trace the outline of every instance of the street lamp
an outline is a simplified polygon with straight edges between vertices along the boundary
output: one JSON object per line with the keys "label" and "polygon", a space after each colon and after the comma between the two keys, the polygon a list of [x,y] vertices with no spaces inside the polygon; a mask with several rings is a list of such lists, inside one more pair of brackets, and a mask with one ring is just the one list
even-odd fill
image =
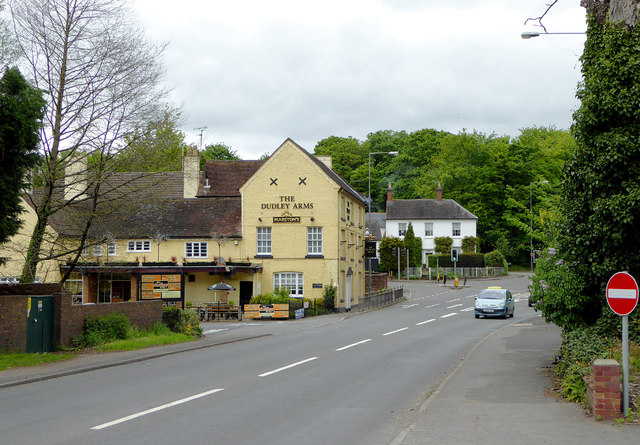
{"label": "street lamp", "polygon": [[525,31],[521,33],[521,38],[524,39],[530,39],[534,37],[537,37],[541,35],[574,35],[585,34],[585,32],[542,32],[542,33],[535,31]]}
{"label": "street lamp", "polygon": [[533,272],[533,245],[532,236],[533,232],[532,215],[532,185],[535,184],[546,184],[549,182],[545,180],[546,181],[542,181],[530,182],[530,262],[531,272]]}
{"label": "street lamp", "polygon": [[368,162],[368,211],[370,214],[371,210],[371,155],[385,154],[393,156],[396,156],[400,153],[396,151],[391,151],[393,152],[371,152],[369,153]]}

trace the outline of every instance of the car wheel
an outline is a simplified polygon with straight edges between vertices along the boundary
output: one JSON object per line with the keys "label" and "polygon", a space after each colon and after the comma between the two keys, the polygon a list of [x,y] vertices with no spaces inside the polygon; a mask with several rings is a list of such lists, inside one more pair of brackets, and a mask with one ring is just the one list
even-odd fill
{"label": "car wheel", "polygon": [[479,317],[479,315],[477,314],[475,314],[475,318],[478,319]]}

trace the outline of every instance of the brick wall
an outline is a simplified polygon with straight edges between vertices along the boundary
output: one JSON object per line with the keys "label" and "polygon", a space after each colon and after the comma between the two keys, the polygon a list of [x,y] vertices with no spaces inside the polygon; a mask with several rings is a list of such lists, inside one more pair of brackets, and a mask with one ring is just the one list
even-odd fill
{"label": "brick wall", "polygon": [[132,325],[141,328],[149,328],[153,323],[162,321],[162,301],[158,300],[150,301],[136,301],[108,304],[71,305],[72,298],[71,294],[63,290],[62,285],[56,284],[28,284],[24,285],[0,285],[0,351],[6,351],[25,352],[27,336],[27,300],[29,296],[53,295],[54,304],[54,326],[53,341],[54,345],[60,345],[69,346],[72,338],[83,332],[84,322],[87,317],[93,317],[104,316],[112,312],[122,313],[130,320]]}
{"label": "brick wall", "polygon": [[70,345],[71,339],[83,331],[84,324],[86,317],[96,317],[105,316],[113,312],[124,314],[130,321],[132,326],[140,328],[147,328],[151,326],[156,322],[161,322],[162,318],[162,301],[158,300],[148,301],[136,301],[108,304],[71,305],[71,296],[68,294],[59,300],[61,305],[55,307],[56,313],[60,313],[61,330],[58,338],[59,344],[66,345]]}
{"label": "brick wall", "polygon": [[604,418],[618,418],[621,414],[621,395],[620,372],[620,366],[617,361],[608,359],[599,359],[594,361],[593,366],[593,376],[592,380],[588,386],[587,393],[590,404],[594,415]]}
{"label": "brick wall", "polygon": [[[385,273],[371,273],[371,291],[375,292],[382,289],[386,289],[388,286],[388,275]],[[367,273],[365,277],[365,291],[369,293],[369,274]]]}

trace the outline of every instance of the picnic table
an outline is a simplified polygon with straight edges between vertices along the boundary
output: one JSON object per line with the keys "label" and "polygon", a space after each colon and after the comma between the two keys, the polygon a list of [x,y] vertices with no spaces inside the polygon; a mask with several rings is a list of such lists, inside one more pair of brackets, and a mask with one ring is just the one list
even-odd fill
{"label": "picnic table", "polygon": [[197,308],[198,313],[201,321],[219,321],[223,319],[227,320],[232,319],[241,320],[241,312],[239,306],[234,306],[219,302],[214,302],[212,303],[206,303],[202,306]]}

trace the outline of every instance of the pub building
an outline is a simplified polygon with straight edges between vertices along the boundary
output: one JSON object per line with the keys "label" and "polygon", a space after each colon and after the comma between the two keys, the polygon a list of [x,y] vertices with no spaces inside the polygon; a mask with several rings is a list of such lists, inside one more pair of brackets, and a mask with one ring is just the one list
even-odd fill
{"label": "pub building", "polygon": [[[266,161],[227,161],[207,160],[202,172],[197,148],[191,147],[184,159],[182,172],[166,172],[149,175],[117,174],[109,181],[124,183],[129,180],[138,187],[132,187],[121,205],[114,206],[90,228],[88,244],[65,285],[72,293],[76,304],[98,304],[137,300],[162,299],[166,305],[185,307],[218,301],[240,305],[246,304],[255,295],[271,292],[276,288],[287,288],[291,297],[313,299],[322,297],[324,289],[331,284],[337,287],[335,307],[342,312],[358,305],[358,297],[365,292],[364,247],[365,199],[331,169],[331,159],[312,155],[288,138]],[[75,226],[73,216],[64,213],[51,218],[48,229],[51,235],[69,245],[77,244],[80,227]],[[42,262],[37,273],[44,282],[57,282],[70,266],[63,260]],[[25,200],[24,228],[10,243],[18,244],[26,242],[35,222],[32,206],[39,199],[36,192]],[[9,260],[0,273],[4,276],[19,275],[22,261],[1,251]],[[234,288],[228,291],[207,290],[216,283],[226,283]],[[84,179],[78,174],[73,185],[77,190]]]}

